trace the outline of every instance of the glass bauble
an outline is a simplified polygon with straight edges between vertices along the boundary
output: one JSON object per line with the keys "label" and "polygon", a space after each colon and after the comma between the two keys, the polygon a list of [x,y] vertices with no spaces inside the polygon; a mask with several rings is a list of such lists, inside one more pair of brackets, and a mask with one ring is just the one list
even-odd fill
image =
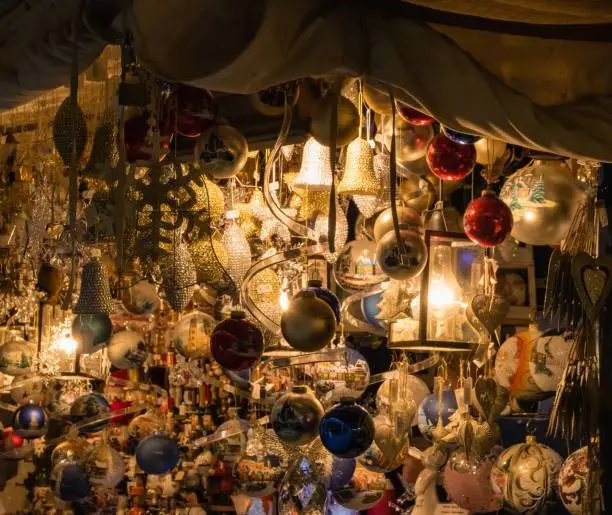
{"label": "glass bauble", "polygon": [[27,404],[31,403],[38,404],[43,403],[47,397],[47,386],[44,381],[39,377],[34,377],[30,379],[20,379],[15,386],[11,385],[10,390],[11,397],[17,404]]}
{"label": "glass bauble", "polygon": [[[376,395],[376,404],[378,412],[383,412],[391,410],[394,405],[402,402],[406,397],[410,396],[418,408],[422,403],[430,394],[430,390],[424,381],[417,376],[409,374],[405,374],[400,384],[399,378],[394,378],[386,379],[379,388]],[[413,418],[412,425],[418,425],[418,409]]]}
{"label": "glass bauble", "polygon": [[378,317],[381,312],[380,304],[382,300],[383,291],[378,291],[378,292],[365,295],[360,301],[361,313],[366,322],[374,326],[380,328],[386,328],[388,321],[379,319]]}
{"label": "glass bauble", "polygon": [[387,280],[387,276],[382,272],[376,260],[376,243],[365,239],[361,239],[350,242],[344,246],[334,266],[334,272],[337,283],[344,289],[351,292],[355,292],[363,290]]}
{"label": "glass bauble", "polygon": [[128,423],[128,437],[133,441],[138,442],[155,433],[162,431],[164,427],[164,423],[161,419],[154,415],[149,413],[145,413],[134,418]]}
{"label": "glass bauble", "polygon": [[507,145],[505,142],[491,138],[484,137],[473,143],[476,151],[476,162],[482,165],[488,165],[493,163],[504,155]]}
{"label": "glass bauble", "polygon": [[146,345],[143,336],[138,332],[130,330],[123,330],[114,334],[110,340],[107,350],[109,359],[113,366],[120,369],[127,369],[138,368],[143,365],[147,358],[147,354]]}
{"label": "glass bauble", "polygon": [[[411,230],[420,233],[424,233],[423,222],[420,215],[414,210],[410,208],[401,206],[397,206],[398,223],[400,230]],[[376,218],[376,221],[374,227],[374,237],[376,241],[378,241],[389,232],[394,230],[392,211],[390,207],[380,213]]]}
{"label": "glass bauble", "polygon": [[377,114],[390,116],[393,112],[393,106],[387,92],[378,89],[364,82],[362,86],[362,92],[364,101],[369,108]]}
{"label": "glass bauble", "polygon": [[176,442],[168,436],[161,434],[154,434],[147,437],[138,444],[135,453],[136,460],[139,467],[147,474],[159,475],[166,474],[178,464],[180,458],[178,446]]}
{"label": "glass bauble", "polygon": [[[110,421],[110,417],[106,417],[111,413],[111,408],[109,402],[101,394],[95,393],[89,393],[76,399],[70,410],[70,419],[75,423],[87,421],[87,424],[80,428],[80,432],[86,434],[95,433],[100,431],[106,427]],[[96,422],[95,418],[102,418],[102,420]]]}
{"label": "glass bauble", "polygon": [[570,350],[571,344],[559,335],[543,335],[536,325],[531,325],[528,331],[518,333],[504,341],[495,357],[495,378],[501,386],[508,389],[512,397],[524,401],[538,401],[554,395],[558,384],[562,378]]}
{"label": "glass bauble", "polygon": [[229,467],[233,466],[245,453],[246,449],[246,435],[249,429],[249,422],[243,419],[237,418],[233,418],[221,424],[213,434],[213,439],[219,437],[213,445],[213,450],[215,459],[219,459],[225,465]]}
{"label": "glass bauble", "polygon": [[349,482],[355,471],[357,464],[356,459],[345,459],[339,458],[327,452],[322,461],[316,464],[317,471],[324,485],[330,490],[334,490],[341,487]]}
{"label": "glass bauble", "polygon": [[374,418],[375,430],[375,436],[374,441],[366,451],[357,459],[361,464],[370,470],[378,472],[389,472],[401,466],[408,454],[409,442],[409,432],[403,427],[400,431],[393,422],[386,415],[380,414]]}
{"label": "glass bauble", "polygon": [[[429,126],[416,126],[408,123],[396,117],[395,139],[396,143],[396,157],[397,163],[406,167],[410,167],[412,163],[422,158],[426,154],[428,146],[434,136],[433,129]],[[383,143],[386,149],[390,151],[393,134],[393,127],[391,117],[384,119],[382,127]]]}
{"label": "glass bauble", "polygon": [[93,487],[110,488],[114,488],[120,483],[124,476],[125,472],[125,466],[122,456],[114,449],[107,445],[101,445],[92,449],[86,457],[83,465]]}
{"label": "glass bauble", "polygon": [[31,367],[33,358],[36,351],[36,347],[19,338],[15,338],[4,345],[0,348],[0,372],[15,377],[19,377],[31,374]]}
{"label": "glass bauble", "polygon": [[40,406],[32,404],[28,404],[20,407],[13,413],[12,425],[13,429],[17,435],[27,439],[39,438],[45,435],[48,430],[48,418],[44,409]]}
{"label": "glass bauble", "polygon": [[297,466],[292,467],[286,478],[282,482],[281,486],[278,492],[278,514],[297,515],[321,515],[324,511],[324,507],[327,492],[325,486],[320,480],[317,473],[317,468],[304,458],[298,458]]}
{"label": "glass bauble", "polygon": [[229,264],[229,259],[227,251],[225,247],[221,242],[214,238],[204,237],[192,243],[189,248],[196,271],[198,282],[204,284],[215,285],[227,279],[225,271]]}
{"label": "glass bauble", "polygon": [[386,478],[384,474],[368,470],[360,464],[358,462],[355,471],[351,479],[344,485],[332,491],[335,500],[345,508],[360,511],[372,508],[380,502],[384,494],[387,482]]}
{"label": "glass bauble", "polygon": [[509,207],[512,212],[514,223],[511,235],[518,241],[532,245],[554,245],[559,243],[566,235],[583,195],[571,171],[564,161],[557,160],[547,161],[535,161],[508,178],[500,193],[500,197]]}
{"label": "glass bauble", "polygon": [[[133,403],[133,401],[127,400],[115,399],[110,403],[111,411],[114,413],[121,412],[125,409],[129,408]],[[112,425],[127,425],[135,416],[131,413],[125,414],[118,414],[112,417],[111,422]]]}
{"label": "glass bauble", "polygon": [[558,484],[558,478],[562,460],[560,456],[553,450],[545,445],[536,442],[534,437],[528,436],[525,443],[513,446],[503,451],[492,469],[490,478],[492,487],[495,492],[502,495],[505,503],[511,508],[521,513],[535,514],[541,512],[547,499],[556,491]]}
{"label": "glass bauble", "polygon": [[209,91],[203,89],[181,84],[179,84],[175,90],[166,99],[164,107],[169,126],[174,127],[177,133],[188,138],[193,138],[198,136],[210,126],[215,116],[216,107],[214,99]]}
{"label": "glass bauble", "polygon": [[[125,123],[124,135],[126,151],[126,158],[129,163],[134,163],[143,165],[150,164],[155,164],[154,151],[152,140],[149,136],[151,122],[154,122],[154,117],[150,112],[146,111],[129,119]],[[157,160],[161,161],[168,153],[173,136],[169,126],[165,123],[159,123],[159,142],[160,152]]]}
{"label": "glass bauble", "polygon": [[25,447],[25,439],[17,434],[12,428],[7,428],[2,430],[2,444],[0,448],[0,456],[4,458],[9,458],[13,455],[16,457],[20,457],[19,451]]}
{"label": "glass bauble", "polygon": [[110,317],[106,314],[81,314],[75,316],[72,326],[72,337],[78,342],[80,351],[86,354],[90,354],[101,348],[111,338],[113,326]]}
{"label": "glass bauble", "polygon": [[559,496],[565,508],[573,515],[586,515],[586,501],[588,493],[589,468],[588,459],[588,447],[585,446],[568,456],[561,466],[558,483],[559,483]]}
{"label": "glass bauble", "polygon": [[375,430],[373,419],[366,409],[354,403],[353,399],[343,399],[341,403],[328,410],[321,421],[319,432],[321,441],[328,451],[338,457],[346,459],[358,457],[368,449],[374,440]]}
{"label": "glass bauble", "polygon": [[463,218],[456,208],[449,206],[443,206],[441,209],[435,208],[425,214],[425,228],[432,231],[448,232],[463,233]]}
{"label": "glass bauble", "polygon": [[396,100],[396,105],[397,113],[401,118],[403,120],[412,125],[421,126],[430,126],[436,122],[435,118],[406,104]]}
{"label": "glass bauble", "polygon": [[90,445],[85,439],[79,438],[71,438],[60,443],[54,448],[51,454],[51,464],[54,466],[63,461],[82,462],[86,457],[90,449]]}
{"label": "glass bauble", "polygon": [[423,236],[416,232],[411,230],[400,230],[400,234],[403,244],[403,253],[398,244],[396,237],[395,231],[390,231],[381,238],[377,243],[376,256],[376,260],[382,272],[392,279],[401,280],[410,280],[420,275],[425,267],[428,256],[428,251]]}
{"label": "glass bauble", "polygon": [[502,508],[502,500],[501,495],[493,490],[490,484],[490,478],[491,470],[494,464],[494,459],[485,458],[481,459],[475,456],[468,457],[463,449],[452,454],[444,469],[443,477],[444,487],[451,500],[461,508],[472,513],[483,513],[496,512]]}
{"label": "glass bauble", "polygon": [[292,299],[287,310],[281,315],[281,329],[283,337],[292,348],[305,352],[311,352],[319,350],[330,344],[335,337],[336,329],[336,316],[332,308],[323,300],[319,299],[313,291],[303,290]]}
{"label": "glass bauble", "polygon": [[327,405],[338,402],[343,398],[358,399],[370,382],[370,370],[366,360],[359,351],[346,347],[344,356],[337,361],[323,361],[315,364],[312,368],[314,380],[314,389],[319,399]]}
{"label": "glass bauble", "polygon": [[140,280],[125,288],[122,292],[122,301],[127,310],[134,314],[143,315],[153,314],[157,312],[161,305],[161,300],[158,294],[157,286],[147,280]]}
{"label": "glass bauble", "polygon": [[341,96],[337,97],[337,106],[336,100],[333,95],[329,94],[315,102],[311,112],[310,133],[320,144],[330,147],[331,143],[330,135],[331,117],[333,109],[337,108],[337,124],[336,145],[338,147],[347,145],[352,141],[357,138],[359,131],[360,118],[358,110],[352,102],[346,98]]}
{"label": "glass bauble", "polygon": [[489,247],[496,246],[502,243],[510,233],[512,229],[513,223],[512,213],[506,204],[491,190],[485,190],[480,198],[472,200],[468,205],[464,215],[464,231],[471,241],[483,247]]}
{"label": "glass bauble", "polygon": [[306,289],[315,293],[316,297],[324,301],[328,304],[335,314],[337,323],[340,324],[341,314],[341,307],[340,302],[337,296],[329,289],[322,286],[322,280],[308,280],[307,288]]}
{"label": "glass bauble", "polygon": [[454,142],[441,133],[431,140],[427,149],[426,157],[428,166],[434,175],[439,178],[446,181],[455,181],[460,180],[468,176],[472,171],[476,163],[476,152],[473,144],[459,144]]}
{"label": "glass bauble", "polygon": [[282,396],[274,403],[271,414],[271,424],[278,438],[289,445],[304,445],[313,441],[318,435],[320,422],[324,412],[321,404],[308,388],[304,386],[294,386],[290,392]]}
{"label": "glass bauble", "polygon": [[252,497],[264,497],[273,494],[278,488],[287,471],[278,464],[276,466],[266,459],[259,460],[253,457],[247,456],[242,456],[234,466],[233,475],[238,490]]}
{"label": "glass bauble", "polygon": [[74,502],[82,499],[89,495],[91,487],[87,474],[83,466],[79,463],[68,461],[58,463],[53,469],[50,478],[50,484],[56,496],[60,499],[67,502]]}
{"label": "glass bauble", "polygon": [[451,129],[443,125],[442,131],[446,137],[455,143],[462,144],[474,144],[478,141],[482,139],[482,136],[478,136],[465,133]]}
{"label": "glass bauble", "polygon": [[197,311],[188,314],[181,317],[176,324],[167,330],[166,335],[166,342],[174,346],[179,353],[187,359],[204,359],[209,358],[211,354],[210,347],[211,336],[216,324],[214,318],[207,314]]}
{"label": "glass bauble", "polygon": [[429,439],[432,439],[432,430],[437,426],[440,413],[442,417],[442,424],[444,427],[448,425],[452,416],[454,415],[458,407],[455,391],[451,390],[444,390],[440,404],[436,393],[432,394],[426,397],[420,405],[418,409],[418,427],[423,436]]}
{"label": "glass bauble", "polygon": [[227,179],[232,177],[242,170],[248,158],[248,143],[242,133],[235,128],[229,125],[215,124],[202,133],[196,142],[194,149],[194,157],[200,168],[211,180]]}
{"label": "glass bauble", "polygon": [[264,340],[261,330],[253,323],[246,319],[245,313],[240,311],[233,311],[230,318],[217,324],[211,336],[211,353],[214,359],[223,367],[233,371],[239,371],[251,368],[258,362],[262,355],[264,348]]}

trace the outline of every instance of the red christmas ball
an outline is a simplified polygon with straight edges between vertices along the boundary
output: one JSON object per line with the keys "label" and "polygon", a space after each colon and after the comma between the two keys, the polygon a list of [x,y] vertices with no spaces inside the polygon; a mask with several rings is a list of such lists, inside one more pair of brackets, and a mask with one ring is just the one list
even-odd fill
{"label": "red christmas ball", "polygon": [[491,190],[485,190],[480,198],[473,200],[468,206],[464,215],[464,230],[469,239],[481,246],[486,247],[491,247],[501,244],[512,230],[513,222],[512,212],[506,204]]}
{"label": "red christmas ball", "polygon": [[214,359],[223,367],[232,371],[241,371],[253,367],[261,358],[264,348],[264,341],[262,333],[256,325],[246,319],[244,313],[240,311],[233,311],[230,319],[222,321],[216,326],[211,335],[211,353]]}
{"label": "red christmas ball", "polygon": [[450,181],[455,181],[463,179],[472,172],[476,162],[476,151],[473,144],[459,144],[454,142],[441,133],[432,138],[426,153],[426,160],[429,167],[433,174],[443,180]]}
{"label": "red christmas ball", "polygon": [[412,125],[421,126],[428,126],[433,124],[436,120],[432,117],[405,104],[398,101],[396,101],[396,106],[397,112],[402,119],[408,123]]}
{"label": "red christmas ball", "polygon": [[[150,164],[153,162],[154,149],[152,143],[149,139],[150,112],[145,111],[133,117],[126,121],[125,126],[125,137],[126,158],[129,163]],[[160,148],[159,160],[163,159],[169,151],[173,135],[167,123],[163,122],[159,122]]]}
{"label": "red christmas ball", "polygon": [[6,428],[3,433],[3,450],[10,451],[23,446],[24,442],[24,438],[19,435],[10,428]]}
{"label": "red christmas ball", "polygon": [[[130,407],[133,403],[131,401],[127,401],[116,399],[110,403],[110,407],[112,412],[118,412],[125,409]],[[111,420],[111,425],[127,425],[134,416],[133,414],[120,414],[122,415],[113,416]]]}
{"label": "red christmas ball", "polygon": [[193,138],[197,137],[209,127],[211,126],[216,115],[217,106],[211,93],[206,90],[181,84],[177,88],[166,100],[165,105],[168,126],[179,134],[186,137]]}

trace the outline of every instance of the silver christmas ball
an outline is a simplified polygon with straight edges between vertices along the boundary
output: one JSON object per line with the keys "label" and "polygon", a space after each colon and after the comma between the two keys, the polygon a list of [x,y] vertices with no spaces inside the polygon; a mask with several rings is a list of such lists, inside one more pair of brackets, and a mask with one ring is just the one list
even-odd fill
{"label": "silver christmas ball", "polygon": [[[422,219],[417,212],[410,208],[398,206],[397,211],[400,230],[412,230],[421,234],[424,232]],[[377,242],[386,234],[394,229],[392,211],[390,207],[380,213],[377,217],[374,227],[374,237]]]}
{"label": "silver christmas ball", "polygon": [[428,252],[423,238],[419,233],[409,230],[401,230],[400,233],[404,248],[404,252],[402,253],[394,231],[387,232],[377,243],[376,256],[376,261],[381,269],[388,277],[398,280],[408,280],[416,277],[421,274],[427,262]]}

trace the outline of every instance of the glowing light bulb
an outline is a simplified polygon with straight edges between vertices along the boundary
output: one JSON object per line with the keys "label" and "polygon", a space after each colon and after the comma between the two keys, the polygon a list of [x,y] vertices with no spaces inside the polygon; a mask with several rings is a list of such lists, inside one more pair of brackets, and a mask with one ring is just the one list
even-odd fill
{"label": "glowing light bulb", "polygon": [[71,337],[68,333],[62,333],[59,337],[54,343],[54,347],[59,350],[66,354],[75,354],[78,345],[75,339]]}
{"label": "glowing light bulb", "polygon": [[434,309],[444,309],[449,307],[456,303],[457,299],[456,295],[453,289],[452,289],[442,281],[434,279],[430,285],[428,296],[429,305]]}
{"label": "glowing light bulb", "polygon": [[290,301],[288,293],[286,290],[282,290],[279,297],[279,303],[280,307],[283,312],[287,310],[289,306]]}
{"label": "glowing light bulb", "polygon": [[530,210],[526,210],[524,214],[524,220],[529,221],[534,221],[536,216],[534,212]]}

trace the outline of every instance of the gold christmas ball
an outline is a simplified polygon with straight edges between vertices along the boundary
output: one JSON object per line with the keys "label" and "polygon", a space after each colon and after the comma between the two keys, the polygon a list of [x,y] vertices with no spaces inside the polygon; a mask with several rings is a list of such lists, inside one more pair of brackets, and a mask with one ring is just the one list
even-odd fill
{"label": "gold christmas ball", "polygon": [[[336,146],[346,146],[358,136],[360,119],[358,109],[347,98],[339,96],[337,107],[337,127]],[[314,105],[311,116],[310,133],[320,144],[330,146],[331,142],[330,138],[331,116],[335,101],[332,95],[327,95]]]}
{"label": "gold christmas ball", "polygon": [[196,269],[197,279],[198,283],[216,284],[224,280],[225,276],[223,268],[227,269],[229,261],[228,253],[222,243],[215,239],[203,238],[190,245],[189,249]]}
{"label": "gold christmas ball", "polygon": [[507,146],[505,142],[491,138],[483,138],[474,143],[476,151],[476,160],[478,164],[485,165],[492,164],[499,158],[503,156]]}
{"label": "gold christmas ball", "polygon": [[365,82],[363,85],[363,95],[366,105],[375,112],[382,115],[392,115],[392,106],[389,95],[376,89]]}
{"label": "gold christmas ball", "polygon": [[210,217],[211,222],[218,222],[225,211],[225,204],[223,192],[217,184],[207,179],[203,179],[204,184],[201,186],[194,183],[193,187],[195,194],[195,211],[200,211],[200,218],[204,219]]}

